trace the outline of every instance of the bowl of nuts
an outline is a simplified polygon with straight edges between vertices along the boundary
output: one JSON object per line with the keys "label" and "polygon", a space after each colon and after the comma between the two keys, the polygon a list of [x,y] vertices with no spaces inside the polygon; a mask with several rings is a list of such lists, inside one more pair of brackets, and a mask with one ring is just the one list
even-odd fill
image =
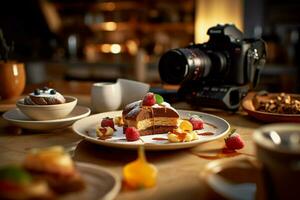
{"label": "bowl of nuts", "polygon": [[243,100],[242,104],[242,108],[251,116],[259,120],[266,122],[300,122],[300,95],[296,94],[277,93],[259,92],[250,92]]}

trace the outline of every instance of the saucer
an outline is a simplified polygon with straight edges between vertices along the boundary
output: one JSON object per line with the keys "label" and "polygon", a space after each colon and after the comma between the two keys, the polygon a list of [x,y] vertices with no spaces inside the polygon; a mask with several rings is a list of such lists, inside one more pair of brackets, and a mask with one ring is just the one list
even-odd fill
{"label": "saucer", "polygon": [[86,183],[86,188],[82,191],[69,194],[58,199],[63,200],[83,199],[96,200],[111,200],[115,198],[119,192],[121,188],[121,181],[119,177],[114,173],[104,168],[97,165],[86,163],[80,162],[76,162],[76,166]]}
{"label": "saucer", "polygon": [[231,199],[252,200],[257,198],[260,199],[266,199],[265,194],[262,188],[262,179],[259,170],[259,165],[256,159],[252,159],[243,157],[241,158],[233,158],[216,160],[211,162],[207,164],[203,170],[199,173],[199,177],[204,183],[206,193],[205,195],[214,199]]}
{"label": "saucer", "polygon": [[69,126],[77,120],[87,116],[89,115],[91,111],[88,107],[78,106],[76,106],[70,114],[66,117],[61,119],[51,120],[36,121],[31,119],[26,116],[17,108],[10,110],[6,112],[2,115],[4,119],[11,123],[13,125],[15,125],[25,129],[36,130],[50,130],[57,129]]}

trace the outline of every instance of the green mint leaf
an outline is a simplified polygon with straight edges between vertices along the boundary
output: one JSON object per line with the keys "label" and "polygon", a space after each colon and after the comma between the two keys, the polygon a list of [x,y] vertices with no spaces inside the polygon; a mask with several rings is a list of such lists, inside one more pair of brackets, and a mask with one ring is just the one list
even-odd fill
{"label": "green mint leaf", "polygon": [[0,170],[0,180],[4,180],[11,181],[24,184],[29,183],[32,179],[31,175],[23,169],[21,167],[15,166],[5,166],[7,167],[2,167]]}
{"label": "green mint leaf", "polygon": [[155,94],[156,103],[159,104],[163,103],[164,101],[163,97],[157,94]]}
{"label": "green mint leaf", "polygon": [[230,136],[236,132],[236,129],[231,129],[229,136]]}

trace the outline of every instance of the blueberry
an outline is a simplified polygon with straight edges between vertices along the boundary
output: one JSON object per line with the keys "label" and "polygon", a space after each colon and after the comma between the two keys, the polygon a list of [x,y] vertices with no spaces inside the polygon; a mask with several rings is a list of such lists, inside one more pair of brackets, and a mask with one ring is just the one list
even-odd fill
{"label": "blueberry", "polygon": [[51,91],[50,89],[50,94],[54,94],[52,95],[56,94],[56,92],[53,88]]}
{"label": "blueberry", "polygon": [[40,90],[39,89],[35,89],[34,91],[34,95],[40,95]]}

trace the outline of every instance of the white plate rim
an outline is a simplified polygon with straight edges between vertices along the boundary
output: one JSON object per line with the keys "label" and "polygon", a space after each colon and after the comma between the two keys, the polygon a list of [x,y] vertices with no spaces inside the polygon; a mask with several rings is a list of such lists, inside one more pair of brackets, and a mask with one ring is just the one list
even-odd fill
{"label": "white plate rim", "polygon": [[135,149],[139,147],[137,146],[143,145],[146,150],[173,150],[177,149],[190,148],[198,145],[199,144],[211,141],[216,140],[224,136],[229,132],[230,128],[230,124],[224,119],[215,115],[202,112],[187,110],[176,110],[180,113],[190,113],[194,114],[205,115],[219,120],[223,122],[227,127],[223,132],[219,134],[214,137],[209,137],[205,139],[201,140],[197,140],[189,142],[174,143],[162,144],[137,144],[133,143],[123,144],[113,142],[109,142],[95,139],[84,134],[77,130],[76,126],[84,120],[88,120],[90,118],[95,118],[98,116],[103,115],[107,115],[120,112],[119,113],[121,114],[121,110],[117,111],[114,111],[101,113],[90,115],[91,116],[76,121],[72,126],[72,130],[78,135],[82,137],[86,140],[96,144],[111,147],[126,149]]}
{"label": "white plate rim", "polygon": [[87,110],[85,112],[79,115],[71,117],[61,118],[63,119],[47,120],[22,120],[14,119],[7,116],[12,112],[16,112],[14,111],[18,110],[21,112],[18,108],[15,108],[5,112],[2,116],[4,119],[10,122],[14,122],[21,123],[26,124],[24,123],[37,124],[44,124],[59,123],[71,121],[73,121],[87,116],[90,115],[91,111],[90,108],[83,106],[75,106],[74,110],[75,109],[79,109],[78,108]]}
{"label": "white plate rim", "polygon": [[78,168],[80,172],[80,168],[88,168],[92,170],[101,171],[105,173],[110,175],[115,181],[115,184],[111,190],[104,196],[98,199],[101,200],[111,200],[115,198],[117,196],[121,189],[121,178],[115,173],[103,167],[99,166],[95,164],[90,163],[82,162],[75,161],[75,164]]}

